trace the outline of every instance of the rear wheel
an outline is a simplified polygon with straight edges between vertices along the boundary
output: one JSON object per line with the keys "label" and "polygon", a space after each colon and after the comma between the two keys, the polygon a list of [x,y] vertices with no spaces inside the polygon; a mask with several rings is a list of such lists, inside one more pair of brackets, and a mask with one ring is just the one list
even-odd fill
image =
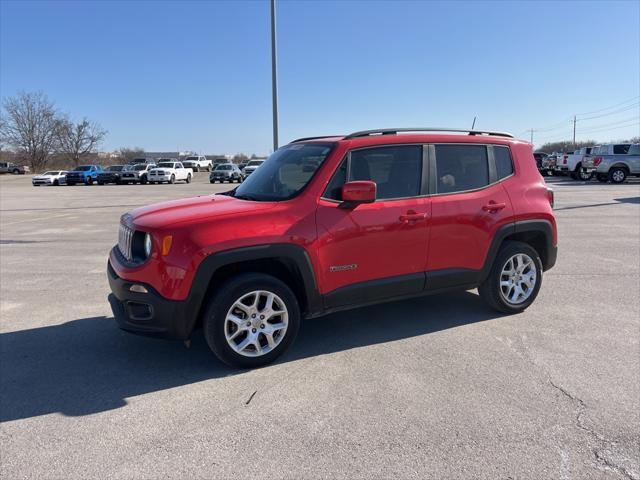
{"label": "rear wheel", "polygon": [[584,181],[588,181],[592,179],[593,177],[593,172],[588,172],[584,170],[580,167],[578,172],[578,176],[580,180]]}
{"label": "rear wheel", "polygon": [[186,180],[187,185],[189,183],[191,183],[191,174],[188,174]]}
{"label": "rear wheel", "polygon": [[628,175],[626,169],[618,167],[613,167],[615,168],[610,169],[608,177],[611,182],[617,184],[623,183],[626,179]]}
{"label": "rear wheel", "polygon": [[210,348],[219,359],[229,365],[242,368],[253,368],[265,365],[273,361],[287,349],[296,337],[300,322],[300,313],[297,299],[289,287],[278,279],[268,275],[256,273],[240,274],[228,281],[210,301],[204,319],[204,334]]}
{"label": "rear wheel", "polygon": [[497,255],[487,278],[478,288],[479,294],[488,305],[501,312],[510,314],[522,312],[534,301],[539,291],[542,280],[542,263],[536,250],[524,242],[507,241],[501,248]]}

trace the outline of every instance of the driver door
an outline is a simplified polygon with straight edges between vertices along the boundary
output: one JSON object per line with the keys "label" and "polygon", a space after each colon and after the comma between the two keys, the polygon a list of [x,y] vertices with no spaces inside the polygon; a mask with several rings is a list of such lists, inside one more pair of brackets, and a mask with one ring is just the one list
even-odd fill
{"label": "driver door", "polygon": [[[321,293],[325,296],[325,307],[329,308],[418,293],[424,289],[428,241],[428,219],[430,215],[430,199],[426,196],[426,159],[422,145],[393,145],[351,151],[336,172],[319,203],[316,217],[319,243],[318,255],[319,269],[318,275]],[[354,209],[341,206],[341,188],[345,181],[372,180],[377,184],[377,194],[375,203],[357,205]]]}

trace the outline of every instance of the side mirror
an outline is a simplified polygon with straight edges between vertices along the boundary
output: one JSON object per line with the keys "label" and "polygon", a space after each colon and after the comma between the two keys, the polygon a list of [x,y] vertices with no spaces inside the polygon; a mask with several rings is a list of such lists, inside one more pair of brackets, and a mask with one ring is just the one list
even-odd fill
{"label": "side mirror", "polygon": [[359,204],[366,203],[372,203],[376,201],[377,186],[375,182],[371,181],[352,181],[344,184],[342,188],[342,205],[345,207],[349,207],[353,208]]}

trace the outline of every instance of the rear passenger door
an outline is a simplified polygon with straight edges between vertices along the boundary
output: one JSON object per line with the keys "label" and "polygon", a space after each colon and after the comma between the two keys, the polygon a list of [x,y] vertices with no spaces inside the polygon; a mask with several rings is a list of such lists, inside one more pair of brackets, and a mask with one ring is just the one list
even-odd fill
{"label": "rear passenger door", "polygon": [[[338,168],[319,202],[317,213],[319,276],[320,292],[325,295],[325,307],[332,308],[347,304],[364,303],[380,299],[417,293],[423,289],[427,254],[429,202],[425,196],[427,188],[427,164],[422,145],[391,145],[352,150]],[[354,208],[342,208],[341,203],[341,189],[345,181],[372,180],[377,184],[377,197],[374,203],[358,205]]]}
{"label": "rear passenger door", "polygon": [[470,144],[437,144],[431,146],[432,157],[430,177],[432,213],[427,271],[427,289],[443,288],[471,283],[482,268],[493,238],[499,228],[513,221],[513,212],[510,200],[503,183],[509,182],[514,172],[510,149],[506,146]]}

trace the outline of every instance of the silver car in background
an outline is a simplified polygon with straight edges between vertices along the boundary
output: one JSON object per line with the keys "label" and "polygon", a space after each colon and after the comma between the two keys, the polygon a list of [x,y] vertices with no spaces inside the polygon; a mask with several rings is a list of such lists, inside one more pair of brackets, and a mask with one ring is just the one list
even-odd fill
{"label": "silver car in background", "polygon": [[622,183],[630,176],[640,176],[640,144],[607,144],[593,148],[590,154],[583,159],[582,164],[582,168],[587,174],[594,173],[598,181],[604,183],[609,181],[613,183]]}

